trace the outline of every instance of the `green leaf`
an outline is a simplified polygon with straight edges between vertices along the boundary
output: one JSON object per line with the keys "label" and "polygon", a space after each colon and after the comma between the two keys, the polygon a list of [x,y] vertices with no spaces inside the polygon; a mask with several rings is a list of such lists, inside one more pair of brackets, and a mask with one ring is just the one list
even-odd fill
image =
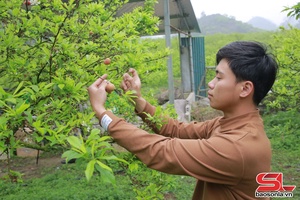
{"label": "green leaf", "polygon": [[58,86],[61,90],[66,86],[64,84],[59,84]]}
{"label": "green leaf", "polygon": [[114,174],[110,171],[106,170],[102,168],[98,165],[95,165],[96,170],[101,174],[101,178],[103,182],[109,183],[116,184],[116,182]]}
{"label": "green leaf", "polygon": [[139,166],[137,162],[132,162],[134,163],[130,163],[129,168],[130,171],[134,171],[138,170]]}
{"label": "green leaf", "polygon": [[103,136],[97,141],[100,142],[107,140],[110,140],[111,138],[111,136]]}
{"label": "green leaf", "polygon": [[81,148],[82,144],[81,140],[77,137],[75,136],[69,136],[67,139],[67,140],[70,144],[72,147],[79,149]]}
{"label": "green leaf", "polygon": [[15,90],[13,94],[13,95],[17,95],[15,94],[20,90],[24,83],[23,81],[21,82],[20,83]]}
{"label": "green leaf", "polygon": [[66,158],[67,161],[73,159],[81,158],[82,156],[83,155],[79,153],[72,150],[67,150],[69,151],[65,151],[62,155],[62,158]]}
{"label": "green leaf", "polygon": [[36,135],[35,139],[38,143],[42,141],[44,138],[45,137],[37,136]]}
{"label": "green leaf", "polygon": [[11,103],[16,104],[16,98],[9,98],[5,99],[6,102],[10,102]]}
{"label": "green leaf", "polygon": [[6,103],[5,102],[0,100],[0,106],[2,107],[3,106],[8,107]]}
{"label": "green leaf", "polygon": [[39,92],[39,87],[36,85],[31,85],[31,87],[35,92]]}
{"label": "green leaf", "polygon": [[83,153],[86,153],[86,149],[85,147],[82,139],[80,135],[80,139],[79,137],[71,136],[69,136],[67,139],[67,140],[73,148],[77,149],[78,150]]}
{"label": "green leaf", "polygon": [[6,124],[8,120],[6,117],[2,117],[1,115],[0,120],[0,127],[6,125]]}
{"label": "green leaf", "polygon": [[124,163],[129,164],[126,160],[119,158],[113,155],[111,156],[105,156],[101,157],[101,159],[106,160],[114,160],[119,161]]}
{"label": "green leaf", "polygon": [[97,164],[102,168],[111,172],[112,172],[112,169],[108,166],[101,162],[102,161],[97,160]]}
{"label": "green leaf", "polygon": [[92,176],[94,171],[94,167],[96,162],[96,160],[91,160],[87,165],[85,172],[86,177],[88,181],[90,180]]}
{"label": "green leaf", "polygon": [[96,140],[100,137],[99,134],[100,130],[98,129],[93,129],[88,137],[87,142],[88,143],[92,141]]}
{"label": "green leaf", "polygon": [[30,105],[25,103],[24,101],[16,110],[16,114],[19,115],[23,113],[26,109],[30,107]]}
{"label": "green leaf", "polygon": [[96,135],[100,133],[100,130],[98,129],[92,129],[90,136],[91,135]]}
{"label": "green leaf", "polygon": [[43,120],[38,120],[40,119],[36,120],[36,121],[32,123],[32,125],[37,131],[43,135],[46,133],[46,128],[42,127],[43,122],[41,121]]}

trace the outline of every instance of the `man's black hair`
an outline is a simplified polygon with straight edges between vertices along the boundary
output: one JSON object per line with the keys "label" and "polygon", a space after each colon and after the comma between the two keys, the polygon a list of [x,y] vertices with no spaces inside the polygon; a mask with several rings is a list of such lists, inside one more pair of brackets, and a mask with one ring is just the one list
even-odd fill
{"label": "man's black hair", "polygon": [[237,82],[244,81],[251,81],[254,86],[254,90],[253,101],[257,106],[261,101],[267,94],[273,85],[275,81],[278,69],[278,65],[275,58],[273,54],[267,52],[267,47],[261,43],[257,42],[247,41],[237,41],[229,44],[221,48],[216,55],[216,59],[217,65],[223,58],[228,62],[229,66],[235,75]]}

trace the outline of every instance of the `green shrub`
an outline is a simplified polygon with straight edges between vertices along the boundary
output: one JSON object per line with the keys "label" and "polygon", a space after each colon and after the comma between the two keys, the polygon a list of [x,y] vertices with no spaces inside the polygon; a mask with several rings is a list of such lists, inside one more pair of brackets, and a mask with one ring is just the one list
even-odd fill
{"label": "green shrub", "polygon": [[269,138],[270,138],[272,145],[273,148],[279,150],[281,149],[293,151],[299,151],[300,147],[299,141],[300,139],[300,114],[298,111],[294,110],[289,110],[291,111],[280,111],[275,114],[271,114],[266,116],[264,116],[265,127]]}

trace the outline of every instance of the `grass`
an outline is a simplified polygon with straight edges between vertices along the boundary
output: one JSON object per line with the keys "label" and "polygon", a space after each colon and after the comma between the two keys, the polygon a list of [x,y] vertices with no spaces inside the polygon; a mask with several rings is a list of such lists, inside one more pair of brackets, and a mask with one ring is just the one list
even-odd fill
{"label": "grass", "polygon": [[[272,172],[283,172],[283,185],[296,185],[296,188],[293,192],[293,199],[300,199],[300,191],[298,187],[300,186],[300,180],[299,176],[300,172],[300,143],[299,145],[300,137],[300,113],[296,110],[289,111],[282,111],[277,113],[264,116],[265,128],[269,138],[270,138],[273,150],[272,167]],[[282,199],[292,199],[290,198],[279,198]]]}
{"label": "grass", "polygon": [[[191,199],[191,198],[196,180],[192,177],[169,175],[152,170],[148,168],[138,161],[139,168],[133,172],[127,171],[117,163],[110,163],[115,171],[116,184],[115,185],[103,182],[100,177],[95,175],[88,183],[84,174],[85,166],[74,164],[61,165],[58,167],[42,169],[44,176],[37,178],[24,179],[22,183],[13,183],[2,180],[0,180],[0,199],[11,200],[20,199],[25,200],[29,200],[33,199],[38,200],[82,200],[86,199],[93,200],[127,200],[136,199],[137,196],[144,197],[143,199],[146,199],[152,195],[159,195],[164,199]],[[159,198],[150,198],[154,200]]]}
{"label": "grass", "polygon": [[80,171],[76,170],[71,167],[67,166],[53,173],[38,179],[27,180],[20,184],[4,183],[3,181],[0,185],[1,189],[1,198],[8,200],[13,200],[18,199],[29,200],[33,199],[40,200],[38,199],[49,200],[67,200],[72,199],[76,200],[89,199],[105,199],[109,200],[120,199],[134,199],[134,194],[128,188],[129,181],[126,176],[117,176],[118,182],[117,186],[113,186],[109,184],[104,184],[96,177],[88,183],[85,178]]}
{"label": "grass", "polygon": [[[299,176],[300,172],[300,164],[299,155],[300,153],[298,149],[298,151],[280,150],[273,150],[272,171],[273,172],[279,172],[283,173],[283,185],[296,185],[296,188],[293,192],[293,197],[296,199],[300,199],[300,191],[298,187],[300,186],[300,180]],[[290,198],[279,198],[282,199],[292,199]]]}

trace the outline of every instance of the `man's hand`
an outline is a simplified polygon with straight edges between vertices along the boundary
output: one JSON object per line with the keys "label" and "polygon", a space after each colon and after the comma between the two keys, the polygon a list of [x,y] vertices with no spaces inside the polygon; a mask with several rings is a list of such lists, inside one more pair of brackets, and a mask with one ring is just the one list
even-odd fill
{"label": "man's hand", "polygon": [[134,91],[135,91],[138,98],[141,97],[141,83],[140,79],[136,70],[132,68],[130,68],[128,72],[123,75],[123,79],[121,83],[121,87],[125,93],[126,92],[129,90]]}
{"label": "man's hand", "polygon": [[99,118],[103,112],[107,111],[106,110],[104,106],[105,102],[106,102],[107,96],[105,89],[105,88],[108,83],[107,79],[106,81],[107,75],[108,74],[104,74],[91,85],[88,87],[88,91],[90,99],[91,105],[93,109],[96,114],[96,116],[99,120]]}
{"label": "man's hand", "polygon": [[137,72],[135,69],[131,68],[128,72],[123,75],[123,79],[121,83],[121,87],[125,93],[126,92],[130,90],[133,91],[137,92],[136,93],[137,98],[132,98],[132,99],[135,103],[135,108],[137,112],[142,112],[144,109],[146,105],[146,101],[143,97],[142,99],[141,90],[141,82]]}

